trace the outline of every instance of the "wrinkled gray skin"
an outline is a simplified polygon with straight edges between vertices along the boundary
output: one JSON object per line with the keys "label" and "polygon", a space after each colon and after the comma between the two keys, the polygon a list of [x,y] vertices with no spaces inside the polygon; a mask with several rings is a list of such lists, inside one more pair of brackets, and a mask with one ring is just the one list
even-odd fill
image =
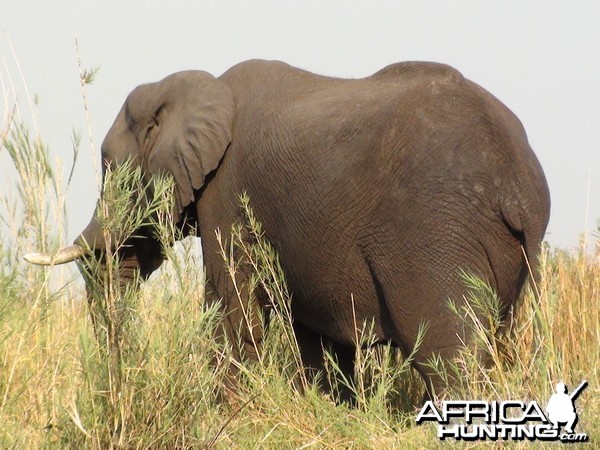
{"label": "wrinkled gray skin", "polygon": [[[550,200],[545,177],[518,118],[497,99],[452,68],[441,64],[413,62],[394,64],[365,79],[348,80],[322,77],[281,63],[254,60],[238,64],[217,79],[201,71],[178,72],[157,83],[140,86],[130,94],[102,146],[103,162],[117,163],[133,156],[148,178],[162,171],[172,174],[176,182],[175,221],[198,224],[209,286],[209,301],[221,299],[226,317],[222,328],[231,337],[249,340],[248,329],[237,330],[241,315],[217,245],[215,231],[220,229],[226,239],[232,223],[242,220],[239,195],[247,191],[255,214],[277,251],[293,296],[294,325],[306,366],[320,368],[323,342],[334,348],[343,368],[351,373],[356,323],[374,320],[374,331],[380,342],[391,342],[407,353],[413,348],[420,323],[428,323],[428,331],[414,363],[429,385],[438,391],[444,386],[423,364],[434,353],[447,360],[455,355],[465,332],[447,308],[448,298],[460,302],[467,293],[459,271],[473,272],[488,281],[499,295],[504,316],[514,304],[529,272],[521,247],[533,265],[549,219]],[[162,263],[161,248],[150,237],[133,241],[121,270],[126,279],[139,270],[144,279]],[[100,249],[103,241],[94,219],[80,237]],[[247,344],[246,352],[251,356],[254,350]],[[140,233],[151,237],[151,229]]]}

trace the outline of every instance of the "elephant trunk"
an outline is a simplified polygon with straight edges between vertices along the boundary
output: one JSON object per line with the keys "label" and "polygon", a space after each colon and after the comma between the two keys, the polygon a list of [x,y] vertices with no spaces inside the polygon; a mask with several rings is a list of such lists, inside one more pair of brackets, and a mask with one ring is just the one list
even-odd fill
{"label": "elephant trunk", "polygon": [[107,263],[106,258],[113,256],[118,256],[119,276],[122,280],[130,281],[139,276],[145,280],[162,262],[162,245],[153,237],[154,233],[151,226],[145,226],[139,229],[124,242],[120,242],[119,237],[106,231],[94,215],[88,225],[76,239],[74,244],[78,246],[91,249],[93,254],[81,259],[83,263],[88,265],[92,262],[87,258],[96,259],[101,269],[105,268]]}
{"label": "elephant trunk", "polygon": [[76,244],[93,250],[77,262],[85,283],[90,315],[95,333],[100,342],[107,342],[115,352],[120,350],[123,328],[129,314],[125,298],[131,299],[140,286],[140,281],[148,277],[162,261],[162,253],[160,244],[152,238],[151,230],[143,228],[136,231],[135,236],[130,238],[124,243],[118,242],[117,237],[104,230],[98,220],[94,217],[76,240]]}
{"label": "elephant trunk", "polygon": [[97,218],[97,214],[95,213],[89,223],[77,238],[75,239],[74,244],[89,248],[95,251],[105,251],[108,242],[112,248],[115,244],[115,240],[110,234],[106,234]]}

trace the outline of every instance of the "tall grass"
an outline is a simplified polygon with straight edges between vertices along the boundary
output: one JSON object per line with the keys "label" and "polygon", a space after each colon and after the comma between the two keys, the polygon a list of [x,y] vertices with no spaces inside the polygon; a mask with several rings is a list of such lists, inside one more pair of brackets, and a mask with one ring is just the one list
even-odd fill
{"label": "tall grass", "polygon": [[[370,346],[370,323],[356,323],[356,340],[365,348],[358,352],[354,379],[343,379],[332,354],[324,378],[344,383],[355,394],[356,404],[352,406],[320,391],[316,383],[305,377],[290,322],[290,294],[275,255],[252,212],[250,199],[241,199],[247,218],[233,229],[231,242],[222,241],[223,261],[233,278],[241,259],[254,269],[250,284],[265,292],[273,308],[268,332],[257,348],[257,362],[232,361],[226,344],[219,344],[213,336],[221,315],[216,307],[205,305],[203,271],[195,240],[187,238],[174,249],[166,245],[166,264],[135,294],[106,286],[119,286],[115,255],[101,271],[91,272],[93,278],[107,277],[98,293],[103,339],[95,337],[83,288],[70,286],[71,275],[56,276],[61,269],[29,266],[18,256],[34,249],[53,250],[64,242],[64,195],[60,192],[61,174],[49,164],[48,150],[39,139],[30,139],[25,127],[12,121],[4,127],[1,151],[8,151],[18,173],[16,190],[3,197],[2,219],[8,232],[2,236],[0,255],[0,446],[8,448],[188,448],[192,447],[239,448],[427,448],[441,445],[430,426],[416,426],[414,421],[425,387],[409,365],[410,355],[404,357],[392,348]],[[487,330],[501,328],[492,290],[468,274],[464,278],[474,294],[454,310],[477,337],[449,368],[457,382],[447,395],[452,398],[538,400],[545,403],[557,382],[563,380],[571,386],[586,378],[591,384],[576,403],[581,417],[577,429],[588,433],[593,441],[600,438],[599,368],[600,364],[600,246],[590,255],[583,246],[574,252],[545,248],[540,261],[541,275],[537,297],[527,290],[508,329],[496,341]],[[154,222],[165,245],[177,235],[167,217],[169,182],[162,181],[137,217],[130,213],[131,187],[144,188],[139,172],[109,172],[107,185],[99,211],[123,211],[121,221],[116,214],[101,217],[107,227],[120,232],[121,242],[142,223]],[[235,391],[224,393],[228,364],[236,365],[239,373]],[[495,363],[489,367],[481,364],[482,352]]]}

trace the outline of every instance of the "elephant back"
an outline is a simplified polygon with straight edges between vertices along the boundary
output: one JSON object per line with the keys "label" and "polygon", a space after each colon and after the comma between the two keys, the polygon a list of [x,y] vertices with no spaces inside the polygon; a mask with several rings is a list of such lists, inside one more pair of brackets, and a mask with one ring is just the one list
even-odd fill
{"label": "elephant back", "polygon": [[374,80],[395,81],[393,80],[402,81],[412,79],[434,78],[440,81],[459,83],[465,79],[459,71],[448,65],[440,63],[415,61],[409,61],[407,62],[401,62],[389,65],[375,73],[369,78]]}

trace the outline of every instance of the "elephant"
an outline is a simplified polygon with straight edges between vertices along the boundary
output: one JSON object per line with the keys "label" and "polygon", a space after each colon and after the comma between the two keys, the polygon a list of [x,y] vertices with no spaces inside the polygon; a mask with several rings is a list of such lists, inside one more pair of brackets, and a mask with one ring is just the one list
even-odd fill
{"label": "elephant", "polygon": [[[102,145],[103,167],[131,159],[149,181],[161,173],[171,174],[176,185],[172,220],[180,228],[192,222],[198,230],[207,280],[207,301],[220,303],[223,314],[222,333],[241,344],[236,352],[252,358],[248,327],[239,327],[241,306],[225,269],[215,232],[219,229],[225,242],[231,239],[231,226],[244,219],[239,196],[246,193],[266,238],[275,249],[292,295],[291,315],[304,366],[322,369],[325,346],[336,354],[343,370],[353,372],[356,324],[372,323],[376,343],[388,343],[408,354],[415,346],[421,323],[429,325],[412,363],[432,393],[443,391],[447,383],[427,367],[433,356],[449,362],[472,337],[449,311],[448,301],[465,302],[468,291],[462,272],[473,273],[491,285],[499,300],[502,319],[507,320],[535,263],[549,219],[550,197],[544,174],[518,118],[495,97],[448,65],[430,62],[404,62],[392,64],[365,78],[345,79],[322,76],[277,61],[249,60],[234,66],[218,77],[197,69],[175,73],[158,82],[142,85],[131,91]],[[124,279],[146,278],[163,262],[163,250],[151,230],[143,230],[120,261]],[[84,242],[96,250],[104,250],[101,228],[95,216],[73,244],[55,255],[37,254],[28,258],[40,264],[62,263],[82,258]],[[237,286],[246,286],[249,274],[243,270],[235,276]],[[260,310],[267,307],[258,295],[254,307]]]}

